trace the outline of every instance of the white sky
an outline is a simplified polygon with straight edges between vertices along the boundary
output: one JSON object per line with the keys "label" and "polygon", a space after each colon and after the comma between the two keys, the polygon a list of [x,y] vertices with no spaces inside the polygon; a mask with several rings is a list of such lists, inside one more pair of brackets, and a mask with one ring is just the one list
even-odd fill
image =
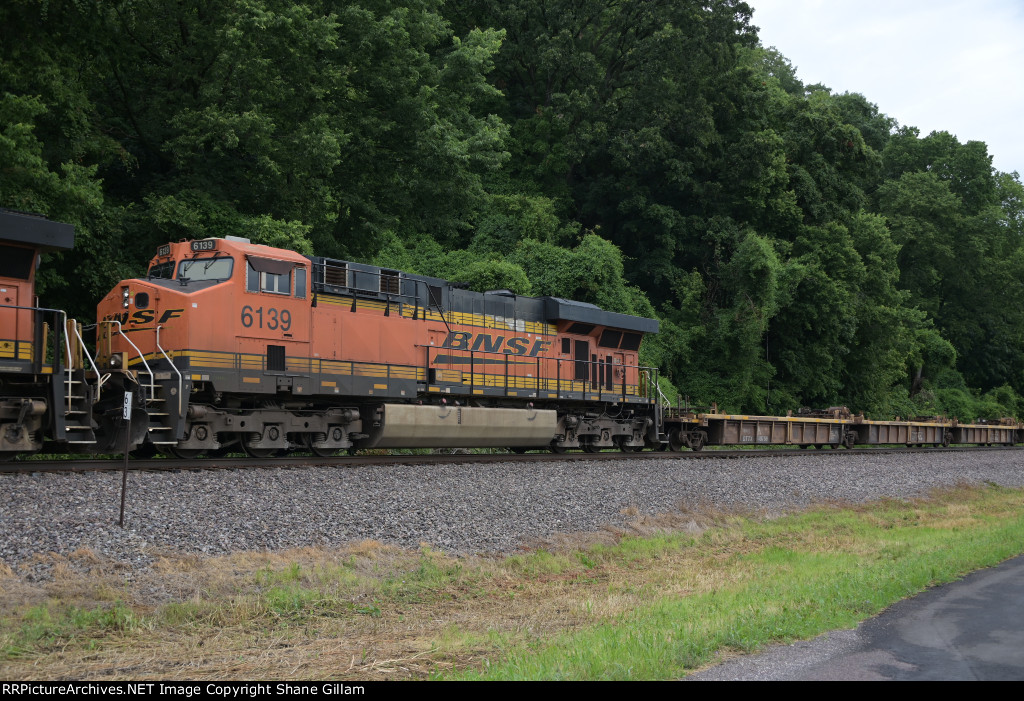
{"label": "white sky", "polygon": [[901,125],[919,127],[922,136],[934,131],[949,131],[963,143],[974,139],[986,142],[996,170],[1024,172],[1024,0],[746,0],[754,10],[752,24],[758,27],[762,45],[773,46],[791,62],[803,84],[822,83],[837,93],[858,91]]}

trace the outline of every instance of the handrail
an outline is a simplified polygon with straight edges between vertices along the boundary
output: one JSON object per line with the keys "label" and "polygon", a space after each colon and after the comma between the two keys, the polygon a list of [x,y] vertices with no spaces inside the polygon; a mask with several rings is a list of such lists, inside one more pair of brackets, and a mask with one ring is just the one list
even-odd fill
{"label": "handrail", "polygon": [[65,346],[67,361],[67,365],[70,366],[72,361],[70,344],[66,333],[67,317],[66,311],[58,309],[13,305],[0,304],[0,308],[6,308],[18,310],[23,310],[37,312],[48,312],[61,315],[63,321]]}
{"label": "handrail", "polygon": [[176,367],[171,359],[164,350],[160,343],[160,330],[162,327],[158,325],[156,328],[156,345],[165,359],[178,376],[178,400],[179,404],[178,411],[178,415],[180,418],[182,413],[183,387],[183,380],[181,372]]}
{"label": "handrail", "polygon": [[[666,396],[661,389],[659,384],[655,382],[654,386],[657,391],[658,396],[662,399],[662,406],[666,409],[671,407],[671,404]],[[647,373],[645,370],[644,372],[645,376]],[[650,383],[650,379],[648,376],[648,380]]]}
{"label": "handrail", "polygon": [[87,349],[83,338],[78,328],[78,324],[76,320],[72,319],[72,327],[79,342],[84,355],[88,360],[91,367],[97,378],[96,395],[95,400],[97,403],[100,397],[101,389],[104,380]]}
{"label": "handrail", "polygon": [[[431,368],[431,350],[435,356],[446,353],[469,360],[470,370],[470,389],[476,389],[476,378],[477,356],[485,356],[480,362],[487,364],[504,365],[507,373],[509,360],[515,358],[537,360],[537,377],[533,379],[534,387],[539,394],[543,383],[550,388],[550,383],[554,380],[556,392],[560,396],[563,389],[563,383],[569,383],[569,392],[575,392],[571,385],[581,382],[584,386],[583,392],[597,392],[599,397],[603,398],[606,391],[605,384],[592,382],[590,368],[595,367],[608,367],[607,363],[601,360],[578,360],[571,358],[554,358],[547,356],[535,356],[515,355],[497,351],[474,350],[470,348],[457,349],[425,344],[414,344],[426,349],[426,369]],[[637,391],[635,396],[653,400],[650,392],[645,393],[641,391],[642,378],[646,377],[649,384],[655,384],[650,381],[650,371],[657,369],[650,366],[623,364],[615,364],[610,367],[623,369],[623,380],[621,392],[616,392],[613,396],[620,396],[624,399],[629,396],[626,387],[636,387]],[[561,369],[563,362],[570,365],[583,364],[588,368],[587,378],[580,380],[561,377]],[[556,371],[554,377],[540,377],[540,364],[546,362],[555,363]],[[638,370],[637,385],[626,385],[625,370]],[[528,376],[516,373],[507,376],[524,379]],[[667,399],[658,387],[658,392],[667,404]],[[493,357],[494,361],[488,364],[487,357]],[[499,383],[501,378],[498,372]],[[443,362],[439,365],[449,364]]]}
{"label": "handrail", "polygon": [[[105,323],[117,324],[117,333],[121,335],[135,350],[139,356],[147,372],[150,376],[150,392],[149,399],[155,395],[155,377],[144,356],[139,349],[122,330],[121,322],[117,320],[112,319],[97,322],[97,325]],[[124,369],[127,370],[126,366]]]}
{"label": "handrail", "polygon": [[67,313],[63,310],[51,310],[61,316],[65,350],[67,358],[67,363],[64,369],[66,377],[65,381],[66,387],[65,393],[67,397],[67,412],[72,412],[72,357],[69,339],[67,329]]}

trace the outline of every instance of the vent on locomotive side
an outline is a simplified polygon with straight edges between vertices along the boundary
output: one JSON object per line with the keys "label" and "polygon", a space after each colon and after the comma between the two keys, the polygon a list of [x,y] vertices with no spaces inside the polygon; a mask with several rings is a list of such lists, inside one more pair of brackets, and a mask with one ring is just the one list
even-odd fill
{"label": "vent on locomotive side", "polygon": [[380,287],[379,292],[387,294],[400,294],[399,271],[381,269],[380,276]]}
{"label": "vent on locomotive side", "polygon": [[323,269],[323,283],[327,285],[341,287],[348,287],[348,271],[346,263],[333,262],[325,263]]}

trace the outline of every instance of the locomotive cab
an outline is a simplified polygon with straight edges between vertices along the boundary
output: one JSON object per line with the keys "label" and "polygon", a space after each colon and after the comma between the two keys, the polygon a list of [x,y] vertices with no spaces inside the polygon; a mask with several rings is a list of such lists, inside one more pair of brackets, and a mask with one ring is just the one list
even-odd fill
{"label": "locomotive cab", "polygon": [[[98,362],[103,371],[125,371],[127,384],[135,384],[143,396],[149,422],[142,434],[134,437],[185,456],[200,448],[182,448],[179,444],[199,441],[203,450],[221,447],[214,432],[204,427],[201,441],[192,435],[186,415],[192,405],[194,414],[203,411],[196,402],[225,402],[241,410],[254,401],[240,398],[268,389],[275,396],[280,386],[302,393],[303,385],[286,376],[284,360],[287,355],[308,355],[310,319],[308,259],[293,252],[252,244],[246,239],[231,237],[177,242],[160,246],[149,264],[146,276],[120,282],[98,306]],[[259,369],[253,377],[241,376],[238,369]],[[282,377],[264,377],[266,370]],[[254,376],[261,388],[251,386]]]}
{"label": "locomotive cab", "polygon": [[94,437],[89,419],[93,388],[86,384],[82,369],[82,343],[77,323],[68,321],[64,311],[40,307],[35,288],[35,273],[41,253],[72,249],[75,229],[70,225],[48,220],[44,217],[0,209],[0,457],[18,452],[36,452],[47,442],[86,444],[93,442]]}

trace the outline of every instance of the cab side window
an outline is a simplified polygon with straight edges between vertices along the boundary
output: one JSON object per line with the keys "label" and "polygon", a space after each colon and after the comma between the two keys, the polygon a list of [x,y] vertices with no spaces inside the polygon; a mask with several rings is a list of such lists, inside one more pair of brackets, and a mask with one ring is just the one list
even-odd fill
{"label": "cab side window", "polygon": [[271,261],[263,262],[258,258],[254,267],[254,259],[250,258],[247,262],[247,274],[246,287],[249,292],[261,292],[285,295],[291,295],[291,280],[292,272],[290,268],[282,269],[282,265],[277,261],[272,261],[276,266],[268,265]]}

